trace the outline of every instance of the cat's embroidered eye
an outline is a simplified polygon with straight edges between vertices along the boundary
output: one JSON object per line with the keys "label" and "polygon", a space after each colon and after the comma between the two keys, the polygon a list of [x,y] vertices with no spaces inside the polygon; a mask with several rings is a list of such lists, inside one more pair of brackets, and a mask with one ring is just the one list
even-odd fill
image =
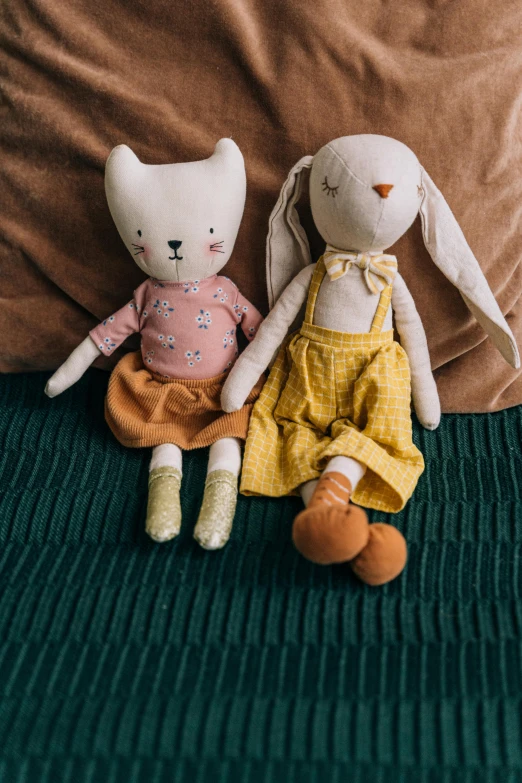
{"label": "cat's embroidered eye", "polygon": [[137,233],[140,238],[142,235],[142,231],[140,230],[138,230]]}
{"label": "cat's embroidered eye", "polygon": [[322,184],[322,190],[329,196],[335,197],[339,188],[339,186],[330,186],[328,182],[326,175],[325,178]]}
{"label": "cat's embroidered eye", "polygon": [[210,228],[210,232],[211,234],[215,231],[214,230],[213,228]]}

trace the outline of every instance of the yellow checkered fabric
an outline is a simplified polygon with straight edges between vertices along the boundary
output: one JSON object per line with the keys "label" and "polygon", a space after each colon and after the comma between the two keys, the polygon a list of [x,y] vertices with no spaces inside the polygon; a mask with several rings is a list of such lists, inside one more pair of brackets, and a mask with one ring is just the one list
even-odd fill
{"label": "yellow checkered fabric", "polygon": [[362,506],[388,512],[400,511],[411,495],[424,468],[423,456],[412,442],[410,370],[405,350],[393,339],[393,331],[380,331],[390,304],[392,287],[388,285],[382,291],[370,332],[358,334],[343,333],[313,325],[315,301],[326,270],[322,258],[316,267],[309,292],[305,320],[300,330],[287,338],[280,351],[252,413],[242,469],[241,492],[247,495],[281,496],[296,493],[299,485],[319,476],[332,456],[342,455],[354,458],[368,467],[354,493],[353,501]]}

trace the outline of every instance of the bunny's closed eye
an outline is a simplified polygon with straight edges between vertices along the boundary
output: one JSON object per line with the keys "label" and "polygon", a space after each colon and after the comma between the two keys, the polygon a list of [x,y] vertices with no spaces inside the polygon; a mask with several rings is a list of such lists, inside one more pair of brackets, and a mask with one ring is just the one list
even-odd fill
{"label": "bunny's closed eye", "polygon": [[330,186],[327,179],[326,174],[323,182],[322,187],[323,191],[329,196],[335,197],[339,188],[339,186]]}

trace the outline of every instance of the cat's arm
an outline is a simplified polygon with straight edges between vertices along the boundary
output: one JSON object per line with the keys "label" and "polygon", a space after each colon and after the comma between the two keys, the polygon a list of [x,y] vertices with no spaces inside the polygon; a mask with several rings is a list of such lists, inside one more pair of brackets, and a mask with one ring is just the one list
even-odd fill
{"label": "cat's arm", "polygon": [[263,320],[261,313],[255,307],[252,303],[247,300],[237,289],[235,303],[233,307],[244,334],[250,342],[254,339]]}
{"label": "cat's arm", "polygon": [[222,409],[226,412],[233,412],[241,408],[253,387],[270,362],[275,352],[284,339],[289,329],[307,296],[308,291],[315,264],[311,264],[303,269],[286,288],[269,314],[261,324],[254,339],[239,357],[231,371],[222,391],[221,400]]}
{"label": "cat's arm", "polygon": [[132,333],[139,331],[139,308],[135,297],[122,308],[94,328],[58,369],[49,380],[45,388],[45,393],[50,397],[54,397],[60,394],[79,380],[97,357],[101,355],[112,355],[118,346]]}
{"label": "cat's arm", "polygon": [[417,416],[422,426],[429,430],[433,430],[437,428],[440,422],[441,414],[440,403],[437,388],[431,369],[431,363],[424,328],[413,299],[402,277],[397,273],[393,286],[392,301],[396,327],[400,337],[401,343],[408,356],[411,374],[412,397]]}
{"label": "cat's arm", "polygon": [[66,360],[50,378],[45,388],[45,393],[48,397],[52,398],[60,394],[78,381],[93,362],[102,353],[89,335],[75,348]]}

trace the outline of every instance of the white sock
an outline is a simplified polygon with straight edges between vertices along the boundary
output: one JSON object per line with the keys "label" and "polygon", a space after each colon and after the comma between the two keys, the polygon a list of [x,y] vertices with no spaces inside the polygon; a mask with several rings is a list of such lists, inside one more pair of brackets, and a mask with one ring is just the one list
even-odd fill
{"label": "white sock", "polygon": [[216,470],[226,470],[237,476],[239,474],[241,466],[241,442],[238,438],[228,437],[219,440],[212,444],[210,448],[207,474]]}
{"label": "white sock", "polygon": [[366,470],[366,466],[356,460],[355,459],[343,456],[334,456],[329,462],[323,473],[323,475],[328,472],[338,472],[344,475],[350,482],[353,492],[361,479],[365,474]]}
{"label": "white sock", "polygon": [[314,491],[318,481],[316,478],[315,480],[311,480],[303,484],[299,487],[299,491],[301,495],[304,504],[307,508]]}
{"label": "white sock", "polygon": [[149,468],[149,472],[159,467],[171,467],[176,468],[182,473],[182,450],[175,444],[166,443],[153,448],[152,456]]}

